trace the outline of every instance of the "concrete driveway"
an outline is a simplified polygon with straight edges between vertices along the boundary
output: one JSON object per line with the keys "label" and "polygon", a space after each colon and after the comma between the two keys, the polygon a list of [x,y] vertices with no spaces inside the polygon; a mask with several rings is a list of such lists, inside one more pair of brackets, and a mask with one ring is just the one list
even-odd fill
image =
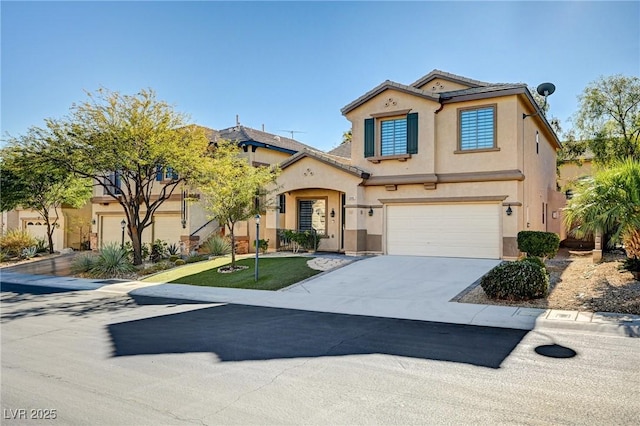
{"label": "concrete driveway", "polygon": [[351,263],[343,267],[318,275],[303,282],[277,292],[223,288],[189,286],[177,284],[163,284],[131,291],[130,295],[162,297],[222,303],[227,303],[335,313],[463,324],[532,329],[541,310],[530,311],[522,308],[449,302],[452,298],[468,287],[501,261],[499,260],[399,256],[375,256]]}
{"label": "concrete driveway", "polygon": [[375,299],[412,301],[429,299],[447,301],[469,286],[500,262],[499,260],[405,256],[377,256],[362,260],[288,288],[284,291],[309,293],[315,295],[349,296]]}

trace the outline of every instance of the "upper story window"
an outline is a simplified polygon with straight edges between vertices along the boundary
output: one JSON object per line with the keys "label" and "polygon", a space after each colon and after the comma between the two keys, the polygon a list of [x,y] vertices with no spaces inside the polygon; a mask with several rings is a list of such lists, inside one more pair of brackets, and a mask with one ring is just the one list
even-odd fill
{"label": "upper story window", "polygon": [[407,119],[405,118],[387,120],[381,121],[380,126],[381,131],[380,135],[380,151],[382,156],[401,154],[407,154]]}
{"label": "upper story window", "polygon": [[496,121],[495,106],[459,110],[459,150],[464,151],[490,149],[496,148]]}
{"label": "upper story window", "polygon": [[371,161],[377,162],[386,158],[406,159],[410,158],[412,154],[418,154],[418,113],[409,113],[401,116],[397,115],[393,116],[387,115],[365,119],[364,128],[364,157]]}
{"label": "upper story window", "polygon": [[121,185],[121,173],[117,172],[113,172],[108,175],[104,181],[106,186],[107,187],[103,187],[103,195],[110,195],[112,194],[117,195],[122,194]]}
{"label": "upper story window", "polygon": [[168,167],[164,168],[160,165],[156,166],[156,181],[175,180],[177,180],[179,176],[178,175],[172,167]]}

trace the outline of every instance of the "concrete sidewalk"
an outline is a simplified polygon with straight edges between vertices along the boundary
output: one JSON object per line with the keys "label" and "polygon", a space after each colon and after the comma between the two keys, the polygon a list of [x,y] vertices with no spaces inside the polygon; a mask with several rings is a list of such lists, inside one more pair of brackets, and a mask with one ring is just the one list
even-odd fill
{"label": "concrete sidewalk", "polygon": [[[640,337],[640,316],[551,310],[459,303],[449,301],[500,261],[482,260],[475,262],[465,261],[467,266],[464,271],[451,259],[435,257],[426,277],[423,269],[417,268],[417,259],[408,257],[380,256],[350,263],[340,268],[323,273],[295,285],[276,292],[133,281],[89,279],[30,275],[2,271],[0,278],[1,283],[71,290],[83,290],[216,303],[226,303],[380,317],[529,330],[545,328],[559,328],[626,336]],[[402,280],[393,280],[398,274],[399,267],[402,271]]]}

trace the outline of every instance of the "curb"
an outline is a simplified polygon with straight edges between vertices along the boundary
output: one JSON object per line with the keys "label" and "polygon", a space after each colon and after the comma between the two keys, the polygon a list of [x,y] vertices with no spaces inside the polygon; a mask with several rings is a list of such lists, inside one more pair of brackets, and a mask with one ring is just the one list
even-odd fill
{"label": "curb", "polygon": [[[417,319],[427,321],[507,328],[534,330],[540,331],[546,329],[586,332],[610,336],[640,338],[640,315],[636,315],[613,313],[548,310],[529,308],[518,308],[512,313],[505,316],[503,312],[496,316],[490,313],[494,305],[487,305],[468,322],[455,320],[446,322],[429,319]],[[243,304],[244,296],[240,296],[245,290],[233,289],[239,293],[228,300],[212,300],[211,295],[196,293],[201,287],[181,284],[145,283],[130,280],[88,279],[12,273],[3,273],[0,279],[2,290],[8,290],[5,286],[31,287],[45,289],[57,289],[63,291],[99,291],[131,296],[140,295],[171,300],[197,301],[205,303],[222,303]],[[330,271],[321,272],[321,273],[273,293],[275,294],[300,285]],[[177,284],[185,291],[183,295],[167,290]],[[381,317],[394,317],[391,312],[381,313]],[[260,306],[278,307],[268,303]],[[360,313],[352,313],[352,315],[372,315]],[[465,305],[450,301],[446,303]],[[301,310],[308,310],[301,306]]]}

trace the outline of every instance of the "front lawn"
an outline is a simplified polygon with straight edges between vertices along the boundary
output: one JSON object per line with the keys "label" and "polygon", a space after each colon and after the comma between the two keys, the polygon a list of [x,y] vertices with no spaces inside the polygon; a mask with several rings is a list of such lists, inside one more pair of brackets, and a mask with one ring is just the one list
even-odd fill
{"label": "front lawn", "polygon": [[308,257],[280,257],[278,258],[259,258],[259,280],[254,282],[255,267],[255,259],[245,259],[235,262],[239,265],[248,266],[248,269],[231,273],[218,273],[218,267],[195,274],[182,277],[170,282],[175,283],[205,286],[263,290],[278,290],[303,280],[321,272],[307,267]]}

